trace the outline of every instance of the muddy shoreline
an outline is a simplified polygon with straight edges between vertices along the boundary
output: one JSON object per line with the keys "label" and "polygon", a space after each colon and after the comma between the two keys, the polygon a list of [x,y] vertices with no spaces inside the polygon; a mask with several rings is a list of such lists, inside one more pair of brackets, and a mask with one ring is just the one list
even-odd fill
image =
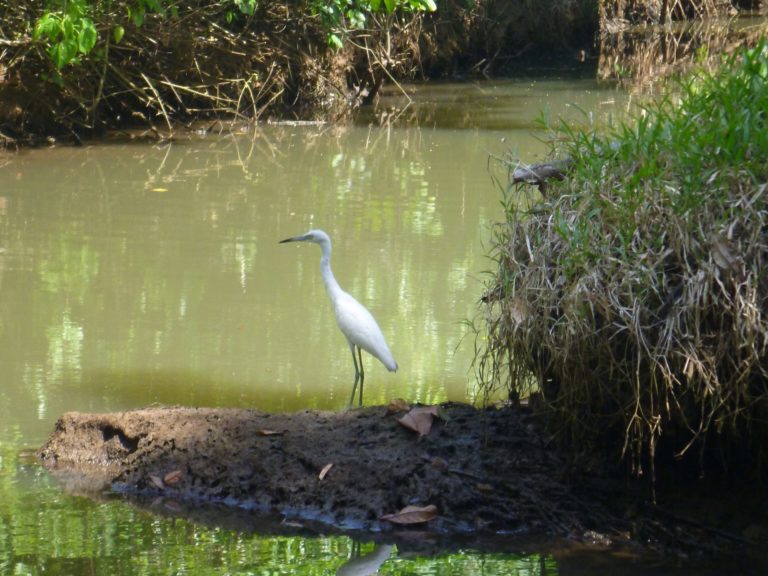
{"label": "muddy shoreline", "polygon": [[[645,490],[623,479],[582,473],[576,482],[564,458],[551,448],[533,413],[523,407],[479,410],[469,405],[444,404],[428,435],[421,436],[398,421],[405,414],[383,406],[338,412],[304,411],[292,414],[271,414],[254,410],[217,408],[155,407],[126,412],[99,414],[71,412],[63,415],[38,455],[44,466],[71,492],[98,497],[119,495],[156,513],[181,515],[203,523],[232,522],[239,527],[304,533],[351,532],[397,536],[429,533],[431,541],[447,538],[492,539],[501,535],[527,539],[544,536],[605,547],[633,546],[655,551],[718,552],[735,547],[753,548],[749,538],[700,521],[685,520],[676,511],[650,506]],[[410,526],[381,519],[408,506],[436,506],[436,517]]]}

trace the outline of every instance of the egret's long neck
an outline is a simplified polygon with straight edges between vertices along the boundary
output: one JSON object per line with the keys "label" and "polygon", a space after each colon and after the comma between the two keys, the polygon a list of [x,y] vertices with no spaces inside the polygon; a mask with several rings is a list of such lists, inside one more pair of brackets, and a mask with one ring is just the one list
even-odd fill
{"label": "egret's long neck", "polygon": [[343,292],[335,278],[331,269],[330,263],[331,253],[331,246],[330,241],[320,243],[320,247],[322,251],[321,264],[321,272],[327,294],[332,302],[336,302],[335,296]]}

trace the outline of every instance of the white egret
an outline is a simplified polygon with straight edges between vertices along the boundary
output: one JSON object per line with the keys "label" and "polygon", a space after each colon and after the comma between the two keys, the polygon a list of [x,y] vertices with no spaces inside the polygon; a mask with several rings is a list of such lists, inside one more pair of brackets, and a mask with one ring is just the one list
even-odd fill
{"label": "white egret", "polygon": [[358,382],[360,386],[359,405],[362,406],[364,375],[361,350],[365,350],[379,360],[391,372],[397,371],[398,366],[386,342],[379,326],[369,311],[353,297],[341,289],[333,274],[330,266],[331,248],[331,239],[323,230],[311,230],[304,234],[280,241],[280,243],[295,242],[310,242],[318,244],[321,249],[321,272],[327,294],[332,303],[339,328],[346,337],[352,354],[355,371],[355,377],[350,402],[352,406]]}

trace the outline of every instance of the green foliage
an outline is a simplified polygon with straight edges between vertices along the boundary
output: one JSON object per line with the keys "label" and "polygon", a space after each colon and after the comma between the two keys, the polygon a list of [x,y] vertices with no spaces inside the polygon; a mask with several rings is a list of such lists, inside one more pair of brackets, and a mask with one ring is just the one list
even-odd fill
{"label": "green foliage", "polygon": [[254,16],[258,7],[258,0],[230,0],[235,9],[228,9],[225,16],[227,23],[231,23],[238,18],[238,14],[250,17]]}
{"label": "green foliage", "polygon": [[34,25],[33,39],[44,41],[47,45],[46,51],[58,70],[71,63],[77,63],[80,55],[88,54],[95,47],[98,37],[98,33],[90,15],[90,7],[87,0],[54,0],[51,4],[54,10],[46,13]]}
{"label": "green foliage", "polygon": [[164,0],[136,0],[133,6],[127,6],[127,13],[129,18],[136,27],[140,27],[143,25],[147,12],[163,15],[165,11],[165,8],[163,4]]}
{"label": "green foliage", "polygon": [[257,0],[232,0],[238,10],[243,14],[247,16],[252,16],[255,12],[258,5]]}
{"label": "green foliage", "polygon": [[367,20],[371,14],[378,13],[392,14],[397,11],[408,12],[434,12],[437,8],[435,0],[309,0],[310,9],[312,13],[319,16],[326,31],[328,43],[332,46],[340,49],[343,45],[343,39],[350,30],[360,30],[365,28]]}
{"label": "green foliage", "polygon": [[[590,268],[596,260],[605,256],[605,250],[627,250],[640,224],[647,222],[638,216],[650,206],[660,205],[682,218],[706,207],[715,208],[730,200],[735,181],[764,182],[768,176],[768,121],[764,112],[768,109],[768,46],[763,42],[756,47],[724,61],[719,73],[702,72],[678,82],[678,90],[643,110],[631,125],[623,124],[608,132],[585,131],[562,123],[557,140],[563,142],[561,153],[572,158],[574,174],[570,180],[584,214],[600,218],[606,228],[598,229],[591,218],[576,219],[557,229],[570,248],[563,261],[569,271],[579,273]],[[620,239],[619,246],[605,239]]]}
{"label": "green foliage", "polygon": [[[81,56],[90,55],[96,46],[100,36],[94,21],[103,19],[109,22],[112,40],[118,44],[125,36],[125,26],[129,23],[136,27],[142,27],[148,14],[178,17],[177,3],[166,0],[132,0],[125,5],[124,16],[113,12],[114,6],[112,0],[48,0],[46,12],[35,22],[33,38],[46,46],[46,50],[58,71],[70,64],[79,64]],[[368,18],[374,13],[415,12],[435,11],[437,7],[435,0],[307,0],[311,15],[319,16],[326,32],[329,44],[338,48],[342,46],[344,36],[351,30],[360,30],[365,28]],[[259,5],[258,0],[227,0],[228,8],[225,13],[226,22],[231,23],[240,16],[253,17]]]}
{"label": "green foliage", "polygon": [[[46,51],[58,71],[70,64],[79,64],[81,57],[91,54],[99,41],[99,33],[93,20],[103,20],[108,22],[111,29],[111,39],[116,43],[121,42],[125,34],[125,25],[131,24],[137,28],[143,26],[148,14],[174,18],[178,17],[178,4],[169,0],[132,0],[125,5],[124,13],[115,11],[116,5],[112,0],[47,0],[47,10],[34,24],[33,39],[46,45]],[[227,0],[234,9],[226,11],[226,18],[229,23],[235,20],[239,14],[249,17],[254,15],[258,7],[258,0]]]}

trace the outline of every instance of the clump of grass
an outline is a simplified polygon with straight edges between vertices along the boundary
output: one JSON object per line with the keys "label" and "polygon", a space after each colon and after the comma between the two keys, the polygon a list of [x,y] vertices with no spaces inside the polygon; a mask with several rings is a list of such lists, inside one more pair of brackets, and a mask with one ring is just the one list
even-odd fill
{"label": "clump of grass", "polygon": [[496,298],[487,298],[487,340],[477,359],[480,378],[487,391],[506,387],[514,397],[540,391],[551,413],[551,421],[564,445],[589,451],[598,444],[629,457],[637,474],[654,461],[660,441],[679,457],[710,444],[750,446],[758,450],[768,422],[768,45],[763,40],[758,46],[726,60],[717,72],[702,72],[680,82],[680,91],[644,109],[631,121],[603,133],[562,126],[551,153],[569,158],[571,170],[565,180],[549,184],[546,197],[532,208],[520,209],[517,184],[507,187],[507,220],[494,228],[492,256],[499,265],[494,283]]}

